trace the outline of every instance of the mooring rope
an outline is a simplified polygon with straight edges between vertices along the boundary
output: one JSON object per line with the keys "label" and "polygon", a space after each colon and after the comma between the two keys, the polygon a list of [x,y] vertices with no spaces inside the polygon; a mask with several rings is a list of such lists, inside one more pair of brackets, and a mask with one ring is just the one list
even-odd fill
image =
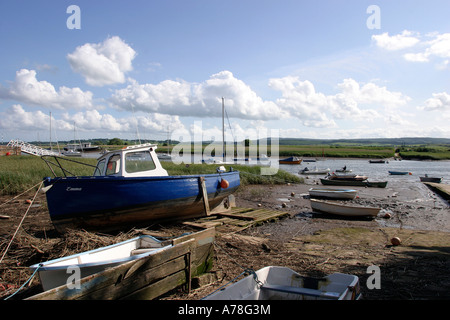
{"label": "mooring rope", "polygon": [[[0,259],[0,263],[2,262],[13,241],[21,226],[31,207],[41,187],[43,183],[43,181],[41,181],[39,187],[34,196],[19,224],[15,231],[13,236],[7,247],[4,252],[1,258]],[[34,185],[33,189],[35,187]],[[28,189],[29,190],[32,188]]]}
{"label": "mooring rope", "polygon": [[4,299],[5,300],[7,300],[12,297],[25,287],[33,278],[39,269],[39,268],[43,266],[44,265],[40,264],[38,266],[33,273],[28,279],[25,283],[23,283],[21,287],[18,288],[15,292]]}
{"label": "mooring rope", "polygon": [[[1,204],[0,205],[1,206],[2,206],[19,197],[27,192],[32,189],[41,184],[42,184],[42,181],[38,183],[37,184],[30,188],[18,195]],[[38,191],[40,188],[39,186],[39,188]]]}

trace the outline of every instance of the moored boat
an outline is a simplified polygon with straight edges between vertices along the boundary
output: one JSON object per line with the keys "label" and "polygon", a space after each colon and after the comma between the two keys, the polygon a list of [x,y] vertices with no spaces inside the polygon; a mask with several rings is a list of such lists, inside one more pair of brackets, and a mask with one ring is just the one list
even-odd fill
{"label": "moored boat", "polygon": [[419,177],[421,182],[426,182],[441,183],[442,181],[442,177],[430,177],[427,175]]}
{"label": "moored boat", "polygon": [[321,178],[320,180],[323,185],[344,186],[354,186],[369,187],[373,187],[384,188],[386,187],[388,182],[386,181],[371,181],[365,180],[361,181],[355,180],[347,180],[333,179]]}
{"label": "moored boat", "polygon": [[330,172],[330,170],[329,168],[323,169],[317,169],[319,168],[312,169],[312,170],[306,167],[298,172],[300,173],[298,174],[311,175],[321,175],[326,174]]}
{"label": "moored boat", "polygon": [[289,157],[284,159],[279,159],[279,164],[301,164],[302,161],[303,160],[297,157]]}
{"label": "moored boat", "polygon": [[356,300],[361,298],[360,290],[359,277],[352,275],[339,273],[335,273],[321,278],[315,278],[305,277],[287,267],[269,266],[261,269],[235,283],[208,296],[203,300]]}
{"label": "moored boat", "polygon": [[357,181],[363,181],[369,179],[367,178],[369,177],[360,175],[352,174],[341,174],[331,173],[327,178],[331,180],[338,180]]}
{"label": "moored boat", "polygon": [[352,189],[348,189],[326,188],[310,188],[309,191],[310,197],[319,198],[345,199],[352,199],[356,198],[357,190]]}
{"label": "moored boat", "polygon": [[[68,228],[83,228],[87,230],[105,231],[122,230],[126,228],[141,226],[146,226],[156,221],[180,220],[208,215],[209,211],[220,205],[223,200],[236,191],[240,184],[239,171],[220,172],[209,174],[169,176],[167,172],[161,165],[155,152],[156,145],[144,144],[108,152],[99,158],[92,176],[69,176],[50,178],[44,178],[44,190],[46,194],[48,207],[51,219],[57,231],[63,232]],[[50,167],[55,164],[50,161],[46,157],[42,157]]]}
{"label": "moored boat", "polygon": [[369,160],[369,163],[385,163],[388,161],[384,160],[380,160],[376,159],[378,160]]}
{"label": "moored boat", "polygon": [[390,175],[412,175],[412,173],[407,171],[388,171]]}
{"label": "moored boat", "polygon": [[318,200],[314,199],[310,199],[311,204],[311,208],[316,211],[328,213],[336,215],[345,216],[370,216],[372,217],[377,216],[381,208],[373,207],[357,206],[348,204],[344,204],[336,202]]}

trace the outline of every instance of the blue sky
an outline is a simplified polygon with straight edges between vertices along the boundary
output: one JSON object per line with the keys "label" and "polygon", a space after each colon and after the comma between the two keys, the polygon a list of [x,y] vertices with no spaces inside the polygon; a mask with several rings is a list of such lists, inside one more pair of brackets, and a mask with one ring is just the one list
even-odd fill
{"label": "blue sky", "polygon": [[[74,124],[77,138],[165,139],[170,131],[172,139],[202,137],[206,140],[221,139],[221,100],[223,96],[231,129],[227,122],[227,139],[242,139],[277,135],[281,137],[314,138],[367,138],[421,136],[450,138],[450,29],[450,3],[446,1],[356,1],[244,0],[86,1],[0,1],[0,136],[4,143],[12,139],[49,141],[50,111],[52,116],[52,139],[67,140],[74,138]],[[68,22],[79,22],[81,29],[68,29]],[[81,12],[67,11],[70,5],[77,5]]]}

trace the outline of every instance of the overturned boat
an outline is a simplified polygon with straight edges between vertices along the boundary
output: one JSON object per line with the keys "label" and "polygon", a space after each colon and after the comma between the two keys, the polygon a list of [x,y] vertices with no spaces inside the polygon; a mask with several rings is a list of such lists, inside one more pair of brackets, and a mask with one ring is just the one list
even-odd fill
{"label": "overturned boat", "polygon": [[[42,156],[56,177],[44,179],[44,189],[51,219],[57,231],[62,232],[68,228],[82,228],[87,230],[104,231],[112,231],[141,226],[147,226],[156,221],[180,220],[208,215],[215,208],[221,204],[229,196],[237,190],[240,184],[239,171],[224,172],[224,168],[216,173],[212,174],[169,176],[167,172],[161,165],[155,151],[158,146],[151,144],[141,144],[106,153],[99,158],[96,165],[92,176],[67,176],[68,171],[63,169],[58,156]],[[58,165],[64,173],[64,177],[57,177],[51,166]]]}

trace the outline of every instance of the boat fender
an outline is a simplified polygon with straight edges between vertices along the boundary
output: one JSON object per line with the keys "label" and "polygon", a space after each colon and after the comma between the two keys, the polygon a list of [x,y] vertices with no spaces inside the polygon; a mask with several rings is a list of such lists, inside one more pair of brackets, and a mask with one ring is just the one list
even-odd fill
{"label": "boat fender", "polygon": [[229,187],[229,182],[227,180],[223,179],[222,179],[220,183],[221,188],[225,189]]}

